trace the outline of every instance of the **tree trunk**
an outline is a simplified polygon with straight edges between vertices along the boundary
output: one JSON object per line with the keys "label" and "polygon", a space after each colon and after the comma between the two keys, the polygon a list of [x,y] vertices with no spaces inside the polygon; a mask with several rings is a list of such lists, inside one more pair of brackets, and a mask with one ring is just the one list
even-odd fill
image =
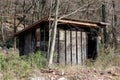
{"label": "tree trunk", "polygon": [[4,33],[3,23],[1,19],[1,31],[3,43],[5,42],[5,38]]}
{"label": "tree trunk", "polygon": [[[107,47],[108,40],[107,29],[105,26],[103,29],[103,34],[104,42],[103,40],[104,47]],[[106,22],[106,5],[104,4],[102,4],[102,22]]]}
{"label": "tree trunk", "polygon": [[117,36],[116,31],[117,23],[116,25],[117,21],[117,17],[115,13],[115,3],[116,2],[112,1],[113,10],[112,23],[112,28],[113,40],[113,44],[114,42],[113,47],[117,48],[117,44],[118,46],[117,41]]}
{"label": "tree trunk", "polygon": [[53,34],[51,46],[50,53],[49,66],[50,68],[52,65],[53,61],[53,57],[55,49],[56,36],[57,32],[57,27],[58,17],[59,5],[59,0],[56,0],[56,8],[55,17],[53,30]]}
{"label": "tree trunk", "polygon": [[[17,6],[17,0],[16,0],[15,4],[15,8],[14,19],[14,35],[16,33],[17,29],[16,22],[16,18]],[[16,50],[16,37],[14,37],[14,50]]]}
{"label": "tree trunk", "polygon": [[52,6],[53,0],[51,0],[50,8],[49,17],[49,36],[48,49],[48,56],[47,57],[49,61],[49,59],[50,53],[49,55],[50,51],[51,45],[50,47],[51,43],[51,39],[52,27],[53,23],[52,26],[50,21],[52,10]]}

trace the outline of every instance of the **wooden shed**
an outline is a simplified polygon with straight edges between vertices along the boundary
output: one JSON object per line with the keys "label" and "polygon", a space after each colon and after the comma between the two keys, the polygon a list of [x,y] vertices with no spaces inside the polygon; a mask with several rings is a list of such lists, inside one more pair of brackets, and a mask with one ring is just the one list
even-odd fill
{"label": "wooden shed", "polygon": [[[84,21],[80,20],[64,19],[60,19],[62,20],[58,20],[57,31],[56,45],[55,49],[56,57],[56,62],[62,64],[60,65],[71,64],[73,65],[78,64],[84,64],[85,60],[88,59],[94,59],[97,57],[99,48],[99,41],[98,36],[100,36],[102,35],[102,31],[106,25],[105,23],[97,22]],[[15,35],[17,38],[18,36],[19,43],[19,47],[20,55],[26,55],[36,51],[37,50],[43,51],[47,52],[48,48],[49,36],[49,22],[53,22],[55,20],[52,18],[48,20],[48,18],[45,18],[29,26],[21,31],[17,32]],[[48,55],[46,52],[46,56]]]}

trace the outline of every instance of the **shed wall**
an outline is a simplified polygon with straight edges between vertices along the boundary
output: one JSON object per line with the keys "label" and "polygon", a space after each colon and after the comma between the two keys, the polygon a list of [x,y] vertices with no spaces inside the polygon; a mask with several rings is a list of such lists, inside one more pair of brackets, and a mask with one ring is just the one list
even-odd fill
{"label": "shed wall", "polygon": [[83,64],[85,62],[86,58],[87,47],[87,43],[86,40],[87,42],[87,37],[85,36],[87,36],[86,32],[79,31],[75,30],[64,30],[60,29],[59,32],[59,37],[58,39],[59,43],[58,47],[60,48],[58,48],[59,58],[58,56],[59,60],[58,58],[60,64],[63,65],[67,64],[67,65],[71,64],[74,65],[79,64]]}

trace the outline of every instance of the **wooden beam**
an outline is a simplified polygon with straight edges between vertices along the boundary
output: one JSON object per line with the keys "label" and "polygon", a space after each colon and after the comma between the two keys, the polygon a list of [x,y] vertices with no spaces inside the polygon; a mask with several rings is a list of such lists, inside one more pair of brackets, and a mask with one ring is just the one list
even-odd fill
{"label": "wooden beam", "polygon": [[[82,22],[79,21],[78,23],[77,21],[72,21],[72,20],[58,20],[59,23],[64,23],[65,24],[67,23],[67,24],[75,24],[75,25],[79,25],[80,27],[88,27],[91,28],[91,27],[94,27],[94,28],[99,28],[99,26],[96,23]],[[55,19],[51,18],[50,20],[52,20],[52,21]],[[82,26],[81,26],[82,25]]]}

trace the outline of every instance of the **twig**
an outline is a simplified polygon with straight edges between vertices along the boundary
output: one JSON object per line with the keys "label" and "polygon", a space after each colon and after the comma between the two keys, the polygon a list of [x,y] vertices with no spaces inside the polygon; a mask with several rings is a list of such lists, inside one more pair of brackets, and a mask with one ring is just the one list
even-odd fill
{"label": "twig", "polygon": [[59,19],[61,19],[67,17],[76,13],[79,11],[84,11],[82,9],[85,7],[89,6],[89,5],[94,3],[94,1],[90,3],[82,6],[83,7],[80,7],[76,10],[68,14],[66,14],[60,17]]}

